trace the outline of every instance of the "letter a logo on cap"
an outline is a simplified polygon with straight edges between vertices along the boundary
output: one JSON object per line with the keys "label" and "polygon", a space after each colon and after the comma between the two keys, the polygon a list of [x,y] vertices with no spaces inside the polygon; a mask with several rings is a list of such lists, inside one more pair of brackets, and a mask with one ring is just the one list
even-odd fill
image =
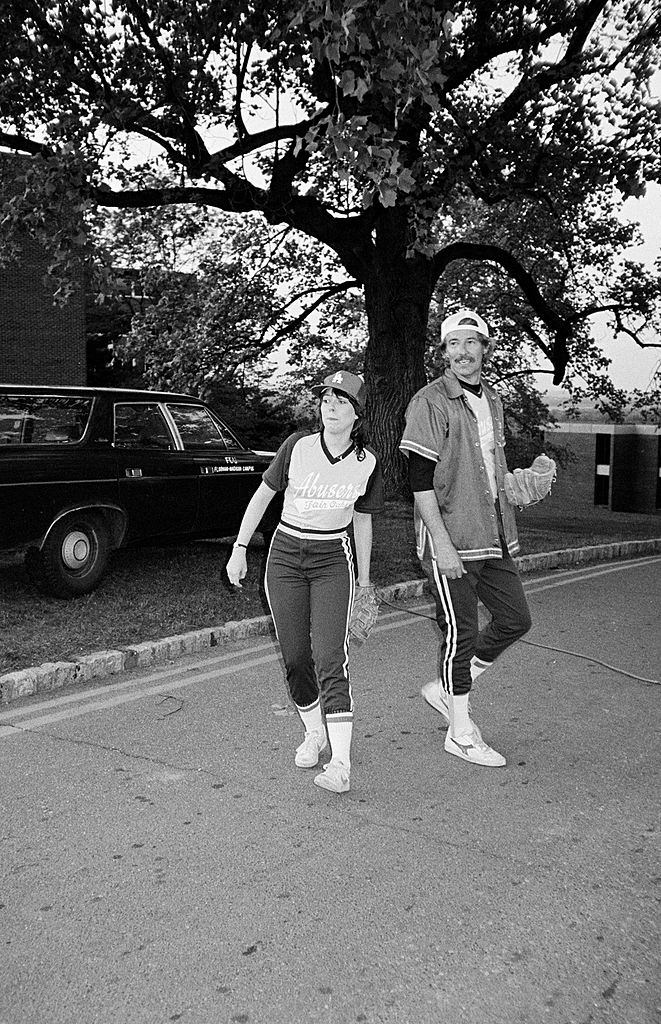
{"label": "letter a logo on cap", "polygon": [[343,375],[341,372],[337,372],[333,377],[332,379],[332,383],[342,383],[343,379]]}

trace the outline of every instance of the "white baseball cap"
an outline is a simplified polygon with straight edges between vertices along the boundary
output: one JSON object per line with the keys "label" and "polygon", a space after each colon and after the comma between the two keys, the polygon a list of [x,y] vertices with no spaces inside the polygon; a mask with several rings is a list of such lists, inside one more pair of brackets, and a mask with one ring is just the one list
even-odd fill
{"label": "white baseball cap", "polygon": [[462,309],[444,319],[441,325],[441,342],[444,341],[448,334],[457,330],[467,330],[474,331],[488,339],[490,336],[488,327],[486,323],[478,314],[471,310],[467,309]]}

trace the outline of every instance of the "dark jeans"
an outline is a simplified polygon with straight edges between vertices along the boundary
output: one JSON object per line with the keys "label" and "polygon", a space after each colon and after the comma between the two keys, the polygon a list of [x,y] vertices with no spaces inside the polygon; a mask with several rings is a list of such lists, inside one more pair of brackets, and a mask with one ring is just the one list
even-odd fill
{"label": "dark jeans", "polygon": [[274,535],[268,557],[265,581],[267,595],[285,665],[287,682],[292,699],[297,706],[306,707],[314,703],[320,694],[323,708],[327,715],[354,711],[348,665],[349,650],[348,629],[355,585],[354,563],[348,536],[326,540],[311,540],[292,536],[279,530]]}
{"label": "dark jeans", "polygon": [[[446,693],[460,695],[468,693],[471,688],[470,662],[473,655],[490,664],[508,647],[527,633],[531,626],[531,616],[518,572],[503,542],[503,558],[463,562],[466,572],[460,579],[450,579],[439,573],[436,564],[426,559],[422,563],[435,599],[437,620],[441,633],[439,678]],[[491,621],[480,631],[478,624],[478,598],[491,614]]]}

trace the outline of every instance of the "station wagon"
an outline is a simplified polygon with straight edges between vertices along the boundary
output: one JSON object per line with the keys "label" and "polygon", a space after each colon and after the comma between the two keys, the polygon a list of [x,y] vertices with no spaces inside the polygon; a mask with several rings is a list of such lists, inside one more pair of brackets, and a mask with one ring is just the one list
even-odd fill
{"label": "station wagon", "polygon": [[[111,550],[128,544],[235,535],[245,508],[273,454],[249,449],[205,402],[183,394],[83,387],[0,385],[0,551],[25,553],[28,569],[46,590],[61,597],[86,593],[95,587],[106,570]],[[264,533],[274,529],[275,521],[262,524]],[[277,519],[277,503],[270,516]]]}

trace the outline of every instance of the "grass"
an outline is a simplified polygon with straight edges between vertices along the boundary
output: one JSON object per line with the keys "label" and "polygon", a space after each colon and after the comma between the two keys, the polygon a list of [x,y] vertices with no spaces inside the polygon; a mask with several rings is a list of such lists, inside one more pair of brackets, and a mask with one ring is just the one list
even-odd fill
{"label": "grass", "polygon": [[[45,596],[31,586],[21,564],[0,566],[0,674],[48,661],[75,660],[79,655],[181,633],[200,628],[268,613],[262,585],[264,548],[254,545],[248,551],[249,574],[241,592],[228,586],[223,569],[229,554],[229,542],[197,542],[174,546],[136,548],[115,552],[111,571],[93,594],[67,601]],[[543,504],[519,516],[519,532],[523,554],[632,539],[661,537],[661,516],[593,510],[588,514],[563,515],[546,513]],[[374,519],[373,577],[378,586],[418,578],[421,574],[414,548],[410,505],[390,502],[385,514]]]}

